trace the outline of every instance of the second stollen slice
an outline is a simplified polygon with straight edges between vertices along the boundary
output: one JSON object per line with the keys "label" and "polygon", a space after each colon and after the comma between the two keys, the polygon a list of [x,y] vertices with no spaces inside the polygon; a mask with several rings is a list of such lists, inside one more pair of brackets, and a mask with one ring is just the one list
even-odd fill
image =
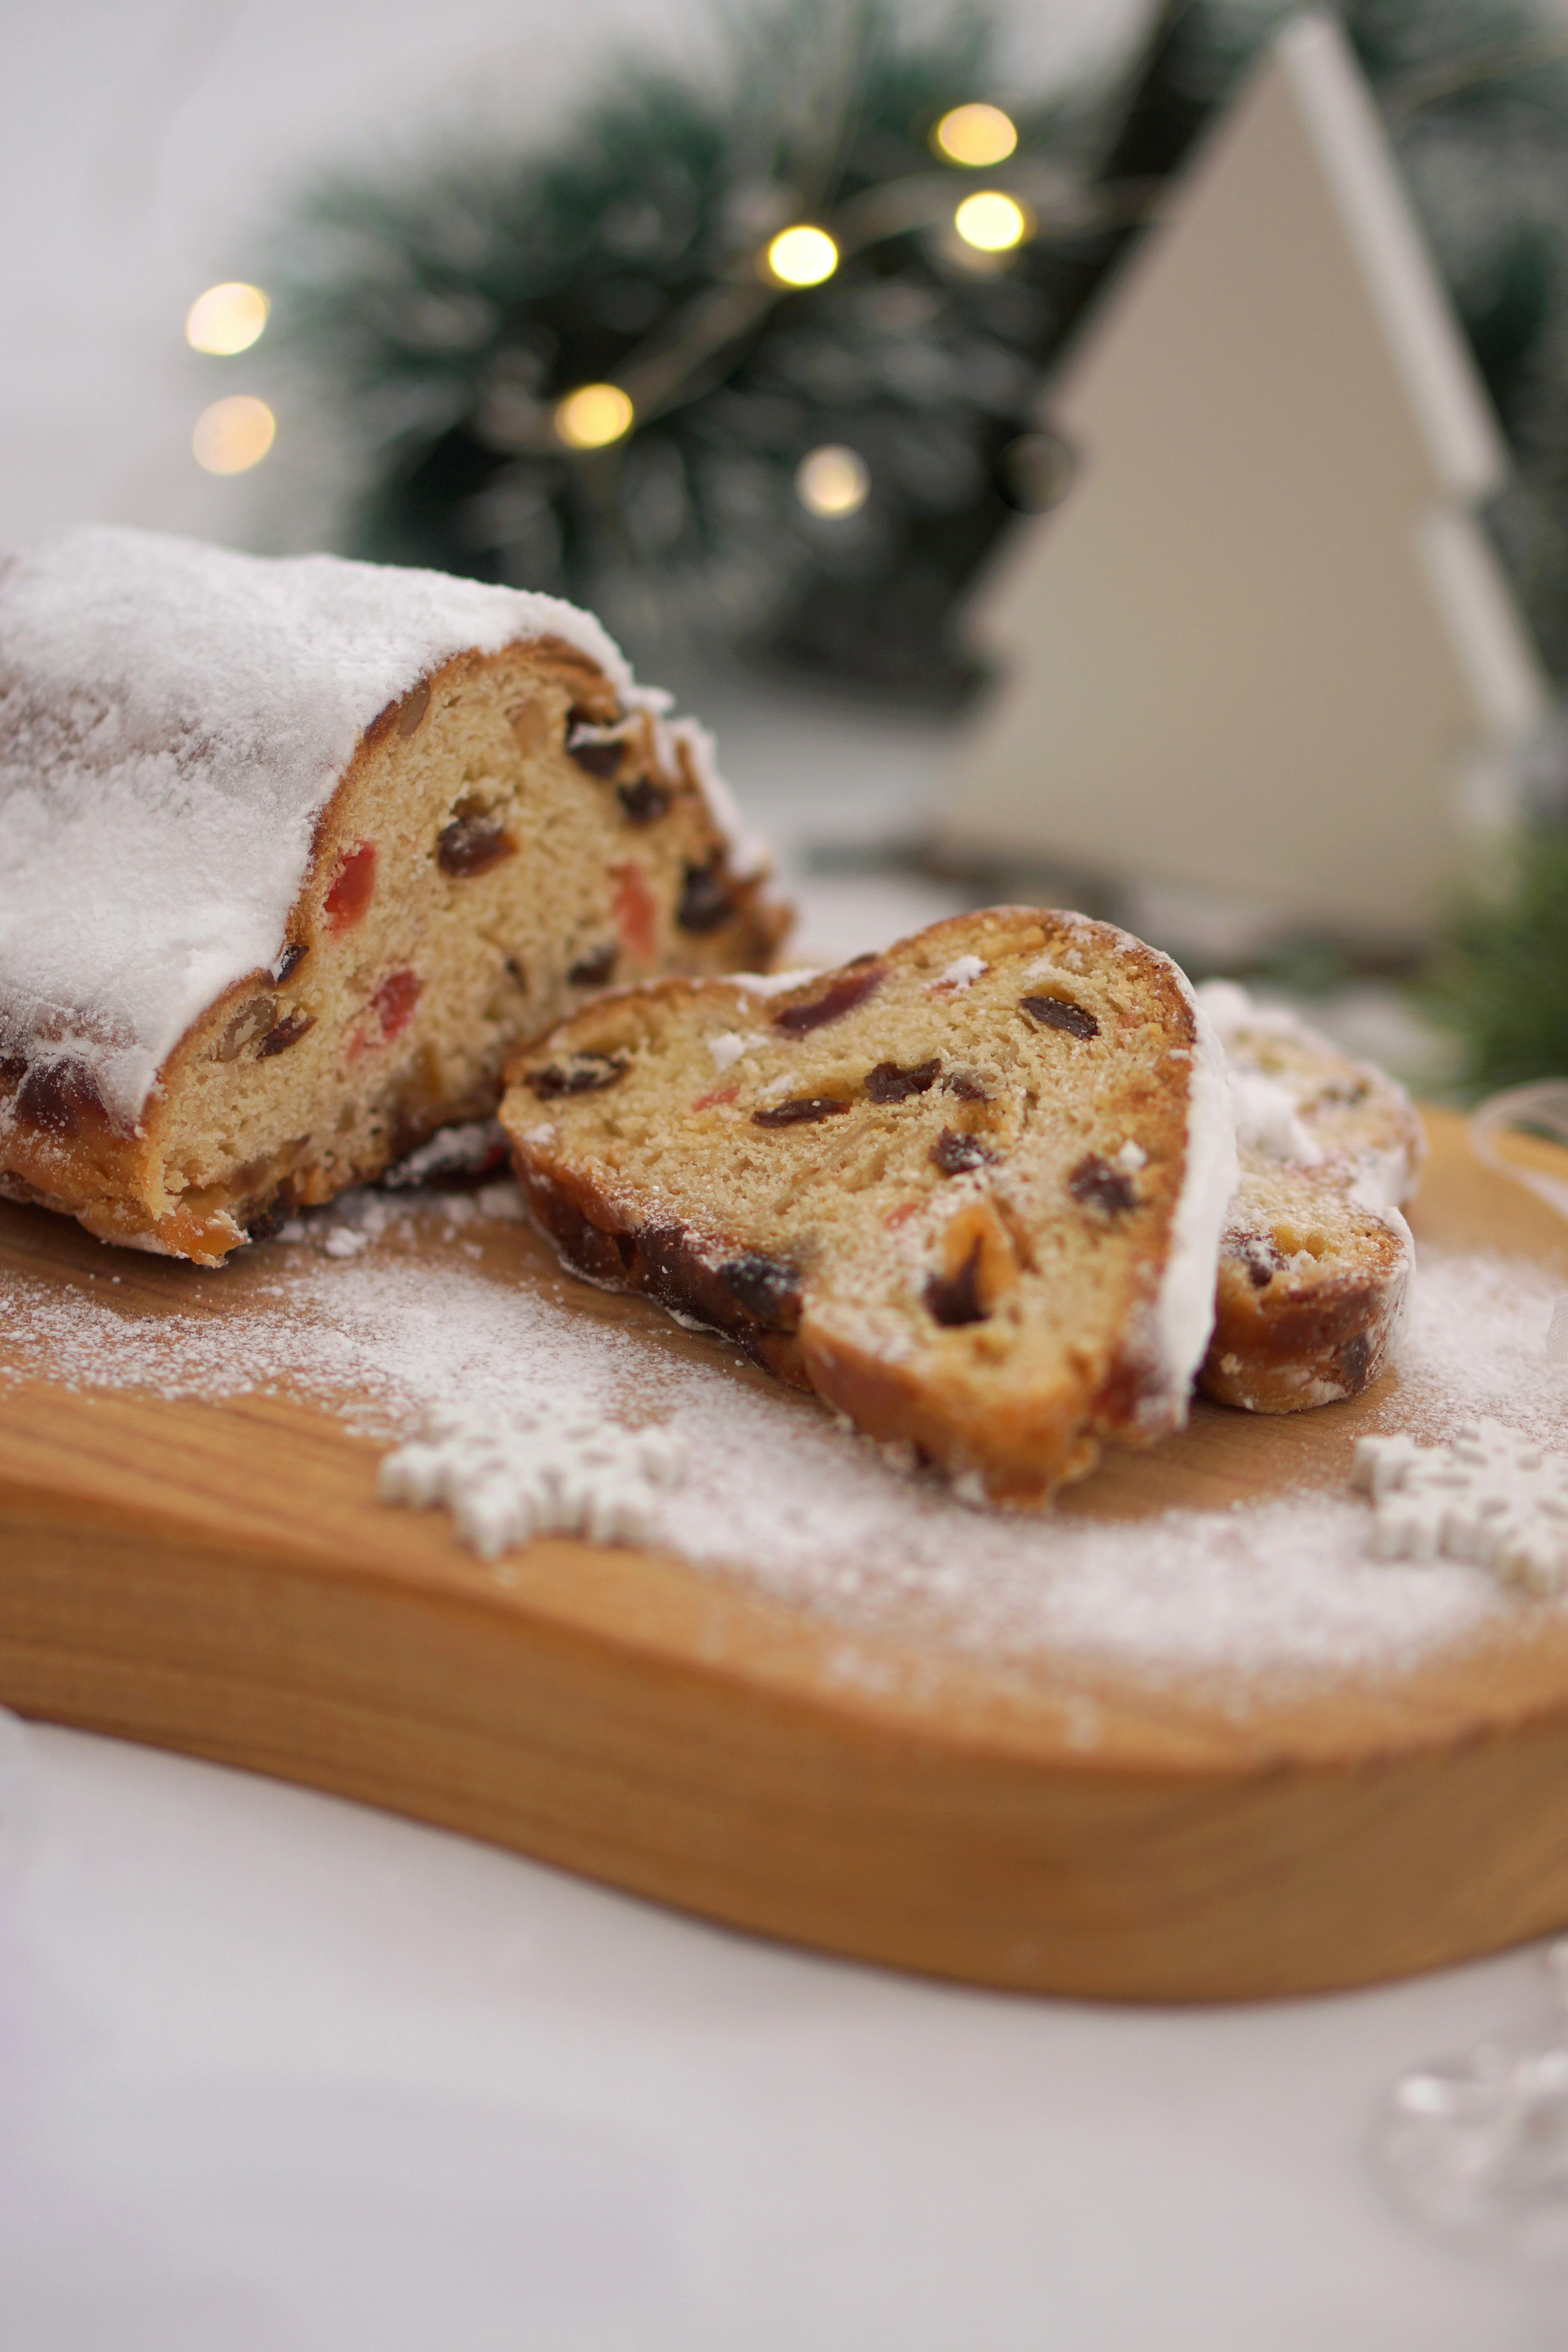
{"label": "second stollen slice", "polygon": [[1176,967],[1122,931],[1071,915],[1005,907],[957,919],[829,973],[661,982],[612,995],[539,1039],[512,1063],[502,1114],[531,1212],[569,1263],[596,1282],[642,1293],[730,1334],[761,1361],[883,1439],[905,1443],[996,1501],[1031,1505],[1093,1465],[1103,1440],[1146,1444],[1180,1424],[1210,1330],[1220,1233],[1236,1171],[1222,1050]]}

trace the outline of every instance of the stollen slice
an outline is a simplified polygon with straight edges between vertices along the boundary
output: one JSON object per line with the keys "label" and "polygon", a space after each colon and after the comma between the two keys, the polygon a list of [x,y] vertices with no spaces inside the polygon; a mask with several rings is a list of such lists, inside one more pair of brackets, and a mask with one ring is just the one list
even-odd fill
{"label": "stollen slice", "polygon": [[1175,965],[1123,932],[1073,915],[1006,906],[954,919],[832,972],[658,982],[612,994],[539,1038],[511,1063],[501,1114],[531,1213],[568,1263],[597,1283],[643,1294],[723,1332],[783,1379],[809,1389],[869,1434],[912,1446],[981,1497],[1029,1506],[1092,1467],[1104,1440],[1146,1445],[1180,1425],[1210,1330],[1220,1231],[1236,1179],[1223,1052]]}
{"label": "stollen slice", "polygon": [[1233,982],[1214,982],[1196,992],[1226,1047],[1241,1173],[1221,1247],[1215,1328],[1200,1377],[1200,1389],[1215,1401],[1257,1412],[1291,1412],[1353,1397],[1381,1375],[1401,1328],[1414,1273],[1414,1244],[1401,1208],[1415,1188],[1426,1146],[1419,1118],[1405,1090],[1375,1066],[1353,1060],[1288,1010],[1258,1006]]}

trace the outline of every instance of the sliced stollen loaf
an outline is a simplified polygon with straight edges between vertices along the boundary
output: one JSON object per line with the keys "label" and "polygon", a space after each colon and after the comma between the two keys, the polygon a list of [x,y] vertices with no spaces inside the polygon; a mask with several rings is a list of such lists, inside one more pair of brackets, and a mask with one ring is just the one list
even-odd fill
{"label": "sliced stollen loaf", "polygon": [[1210,1328],[1219,1235],[1236,1171],[1223,1054],[1170,961],[1112,928],[1060,913],[1005,907],[950,920],[831,973],[660,983],[614,994],[527,1047],[512,1065],[501,1114],[532,1215],[572,1265],[605,1286],[643,1292],[730,1335],[783,1379],[810,1388],[876,1437],[906,1443],[998,1502],[1032,1505],[1093,1465],[1103,1439],[1146,1444],[1180,1424]]}
{"label": "sliced stollen loaf", "polygon": [[762,859],[738,839],[700,729],[665,719],[668,697],[639,688],[596,622],[557,600],[427,573],[317,558],[269,562],[140,532],[74,530],[0,567],[0,1191],[76,1214],[95,1234],[213,1264],[271,1218],[372,1176],[443,1124],[492,1112],[507,1053],[612,980],[765,961],[782,920],[761,895]]}
{"label": "sliced stollen loaf", "polygon": [[1221,1251],[1215,1328],[1199,1381],[1203,1392],[1218,1402],[1258,1412],[1286,1412],[1355,1396],[1380,1375],[1400,1327],[1414,1268],[1414,1243],[1400,1207],[1414,1189],[1425,1147],[1419,1119],[1405,1091],[1374,1066],[1355,1062],[1287,1011],[1258,1007],[1232,982],[1207,982],[1196,992],[1226,1047],[1241,1171]]}

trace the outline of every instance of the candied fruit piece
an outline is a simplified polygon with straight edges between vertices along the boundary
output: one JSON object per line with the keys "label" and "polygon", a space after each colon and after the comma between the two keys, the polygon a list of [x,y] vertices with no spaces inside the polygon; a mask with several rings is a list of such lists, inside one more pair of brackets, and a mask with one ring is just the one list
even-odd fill
{"label": "candied fruit piece", "polygon": [[328,931],[337,934],[358,924],[368,910],[374,896],[377,854],[374,843],[365,840],[341,856],[322,905]]}
{"label": "candied fruit piece", "polygon": [[1068,1174],[1068,1189],[1073,1198],[1084,1206],[1091,1206],[1111,1218],[1132,1212],[1140,1203],[1131,1178],[1100,1155],[1090,1154],[1082,1159]]}
{"label": "candied fruit piece", "polygon": [[1093,1038],[1100,1034],[1100,1024],[1093,1014],[1072,1001],[1049,995],[1030,995],[1020,1000],[1020,1009],[1037,1024],[1063,1032],[1083,1040]]}
{"label": "candied fruit piece", "polygon": [[734,913],[734,903],[724,871],[722,856],[717,856],[703,866],[687,866],[676,918],[680,928],[695,935],[703,935],[721,928]]}
{"label": "candied fruit piece", "polygon": [[103,1105],[91,1072],[78,1058],[63,1057],[32,1065],[26,1071],[16,1098],[16,1115],[35,1128],[59,1138],[77,1137],[84,1121],[103,1115]]}
{"label": "candied fruit piece", "polygon": [[849,1111],[852,1106],[848,1099],[833,1097],[801,1097],[788,1099],[752,1113],[752,1123],[764,1129],[776,1129],[800,1124],[816,1123]]}
{"label": "candied fruit piece", "polygon": [[602,781],[610,781],[616,775],[622,763],[625,747],[623,739],[615,737],[605,740],[591,721],[574,710],[568,717],[565,748],[571,758],[588,773]]}
{"label": "candied fruit piece", "polygon": [[371,1000],[371,1009],[379,1021],[383,1038],[389,1042],[404,1033],[412,1022],[423,983],[418,974],[411,968],[402,968],[390,974],[375,991]]}
{"label": "candied fruit piece", "polygon": [[617,796],[628,821],[640,826],[655,822],[666,814],[670,804],[670,796],[668,791],[649,778],[645,777],[618,785]]}
{"label": "candied fruit piece", "polygon": [[816,997],[806,1003],[784,1006],[774,1016],[774,1025],[786,1034],[806,1034],[844,1016],[868,999],[878,988],[885,975],[882,967],[874,965],[844,972]]}
{"label": "candied fruit piece", "polygon": [[428,683],[423,683],[411,690],[404,698],[398,709],[396,730],[401,737],[411,737],[419,728],[426,715],[431,697],[431,690]]}
{"label": "candied fruit piece", "polygon": [[268,1058],[287,1050],[298,1043],[314,1024],[314,1017],[300,1008],[294,1008],[271,1028],[262,1038],[257,1048],[258,1058]]}
{"label": "candied fruit piece", "polygon": [[538,1099],[546,1100],[606,1089],[620,1078],[628,1064],[626,1055],[608,1055],[582,1053],[531,1075],[528,1082]]}
{"label": "candied fruit piece", "polygon": [[940,1073],[940,1059],[934,1058],[904,1069],[889,1060],[873,1066],[868,1075],[866,1085],[868,1098],[879,1103],[892,1103],[929,1091]]}
{"label": "candied fruit piece", "polygon": [[643,961],[651,961],[657,952],[658,902],[641,866],[630,859],[610,867],[616,884],[612,912],[622,942],[633,956]]}
{"label": "candied fruit piece", "polygon": [[930,1157],[941,1172],[950,1176],[970,1171],[994,1161],[996,1155],[979,1137],[944,1128],[932,1147]]}
{"label": "candied fruit piece", "polygon": [[769,1328],[787,1331],[796,1328],[800,1303],[800,1278],[796,1266],[756,1250],[748,1250],[718,1267],[719,1277],[743,1308]]}
{"label": "candied fruit piece", "polygon": [[607,941],[579,957],[569,969],[567,978],[572,984],[581,986],[599,986],[606,984],[613,975],[619,951],[616,942]]}
{"label": "candied fruit piece", "polygon": [[442,871],[454,877],[469,878],[485,873],[516,853],[517,843],[503,823],[491,816],[458,814],[437,834],[435,857]]}
{"label": "candied fruit piece", "polygon": [[267,993],[252,997],[237,1010],[226,1026],[216,1048],[216,1058],[224,1064],[235,1061],[250,1046],[258,1045],[273,1028],[279,1017],[279,1007],[276,998]]}

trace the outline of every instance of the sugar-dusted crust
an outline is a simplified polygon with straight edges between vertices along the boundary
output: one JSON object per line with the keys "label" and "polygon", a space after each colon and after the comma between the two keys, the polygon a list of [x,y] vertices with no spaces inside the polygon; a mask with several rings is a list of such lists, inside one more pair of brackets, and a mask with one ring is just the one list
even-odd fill
{"label": "sugar-dusted crust", "polygon": [[1227,1123],[1214,1096],[1217,1050],[1175,967],[1127,935],[1074,916],[1005,907],[941,923],[879,955],[781,987],[740,979],[665,982],[614,994],[533,1043],[512,1063],[501,1116],[532,1213],[569,1263],[595,1282],[644,1293],[723,1332],[781,1378],[812,1390],[872,1435],[906,1444],[1005,1504],[1036,1504],[1092,1465],[1105,1440],[1145,1444],[1180,1423],[1207,1328],[1221,1220],[1235,1174]]}
{"label": "sugar-dusted crust", "polygon": [[1414,1244],[1399,1207],[1414,1189],[1425,1147],[1418,1118],[1404,1091],[1373,1066],[1355,1062],[1289,1013],[1258,1008],[1230,983],[1210,983],[1198,992],[1227,1047],[1242,1171],[1222,1244],[1214,1331],[1200,1379],[1201,1391],[1215,1401],[1257,1412],[1292,1412],[1355,1396],[1381,1375],[1403,1322],[1414,1270]]}
{"label": "sugar-dusted crust", "polygon": [[[279,871],[273,830],[309,805],[310,774],[258,755],[255,807],[247,820],[245,761],[203,765],[198,726],[178,748],[192,825],[234,840],[234,865],[212,861],[205,886],[233,921],[215,921],[207,946],[183,940],[175,898],[197,901],[203,876],[182,870],[161,898],[136,793],[163,790],[174,751],[142,742],[143,769],[111,772],[100,835],[81,835],[98,861],[85,900],[72,895],[71,832],[83,794],[78,774],[50,789],[70,760],[69,703],[49,704],[45,676],[17,677],[15,647],[0,703],[0,782],[29,834],[30,885],[0,891],[0,1192],[75,1215],[100,1238],[212,1263],[274,1219],[373,1176],[442,1125],[493,1111],[505,1058],[520,1041],[618,979],[765,962],[784,919],[721,824],[700,733],[664,719],[661,698],[635,688],[617,655],[585,615],[563,636],[520,598],[518,642],[449,654],[369,712],[304,830],[292,902],[268,921],[268,962],[235,964],[233,940],[250,940],[267,908],[245,863]],[[97,922],[115,931],[118,960],[105,961],[84,932],[80,963],[96,973],[89,1002],[55,1002],[30,975],[71,969],[72,928]],[[199,1006],[165,1047],[157,1041],[177,982]],[[472,583],[435,583],[430,592],[441,628],[454,625],[445,599]],[[288,663],[279,661],[279,736],[289,738]],[[424,641],[405,629],[374,667]],[[200,644],[191,647],[193,704],[205,679]],[[115,897],[115,838],[123,849],[123,887]],[[308,750],[332,740],[318,714]],[[301,685],[318,693],[330,659]]]}

